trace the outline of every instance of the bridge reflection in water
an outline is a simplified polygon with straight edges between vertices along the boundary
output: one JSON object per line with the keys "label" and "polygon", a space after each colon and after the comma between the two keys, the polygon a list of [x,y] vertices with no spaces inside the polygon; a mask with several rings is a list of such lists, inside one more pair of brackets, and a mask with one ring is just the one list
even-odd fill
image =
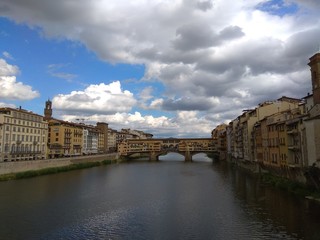
{"label": "bridge reflection in water", "polygon": [[128,139],[120,143],[118,147],[118,152],[121,156],[125,156],[130,157],[131,155],[139,153],[144,155],[148,155],[150,161],[159,161],[159,156],[164,155],[170,152],[175,152],[183,155],[186,162],[192,162],[192,156],[199,153],[213,153],[217,152],[217,149],[212,138],[186,138],[182,139],[178,138],[167,138],[163,139]]}

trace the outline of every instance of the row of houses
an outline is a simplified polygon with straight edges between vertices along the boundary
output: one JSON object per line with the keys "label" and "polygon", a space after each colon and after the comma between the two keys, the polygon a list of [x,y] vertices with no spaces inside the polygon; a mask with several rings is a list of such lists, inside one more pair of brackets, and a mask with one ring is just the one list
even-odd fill
{"label": "row of houses", "polygon": [[103,122],[98,122],[95,126],[82,123],[77,123],[60,120],[52,117],[52,102],[49,100],[45,102],[44,116],[39,115],[21,108],[0,108],[0,162],[7,161],[32,160],[73,156],[88,155],[112,152],[116,151],[118,144],[125,139],[140,139],[153,138],[152,134],[145,133],[141,131],[128,129],[122,129],[119,131],[109,128],[107,123]]}
{"label": "row of houses", "polygon": [[250,165],[257,165],[269,169],[275,170],[283,174],[292,174],[293,171],[302,172],[301,170],[311,166],[316,167],[320,167],[320,52],[310,58],[309,64],[311,72],[313,93],[301,99],[290,98],[284,96],[276,100],[263,102],[253,109],[244,110],[242,114],[228,124],[222,124],[216,127],[212,132],[212,136],[218,148],[220,159],[228,159],[232,161]]}

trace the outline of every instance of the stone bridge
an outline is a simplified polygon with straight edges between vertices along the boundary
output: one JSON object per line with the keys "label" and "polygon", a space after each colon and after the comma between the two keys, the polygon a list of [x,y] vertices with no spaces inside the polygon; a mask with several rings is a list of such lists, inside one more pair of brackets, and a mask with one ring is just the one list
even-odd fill
{"label": "stone bridge", "polygon": [[150,161],[157,161],[160,155],[164,155],[170,152],[175,152],[180,154],[184,156],[186,162],[192,162],[192,156],[198,153],[212,153],[217,152],[216,147],[212,138],[188,138],[184,139],[174,138],[166,138],[164,139],[128,139],[122,142],[118,146],[118,153],[122,156],[129,156],[133,154],[140,153],[149,155]]}

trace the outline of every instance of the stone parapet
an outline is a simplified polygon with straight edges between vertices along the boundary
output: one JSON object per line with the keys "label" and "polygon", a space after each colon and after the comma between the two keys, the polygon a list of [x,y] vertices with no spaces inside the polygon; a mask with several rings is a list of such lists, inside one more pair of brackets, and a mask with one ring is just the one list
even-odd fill
{"label": "stone parapet", "polygon": [[96,155],[87,156],[83,156],[67,158],[53,159],[38,160],[26,161],[4,162],[0,162],[0,175],[22,172],[33,170],[39,170],[47,168],[61,167],[79,163],[96,162],[100,162],[108,159],[113,160],[118,159],[118,154],[114,153],[110,154]]}

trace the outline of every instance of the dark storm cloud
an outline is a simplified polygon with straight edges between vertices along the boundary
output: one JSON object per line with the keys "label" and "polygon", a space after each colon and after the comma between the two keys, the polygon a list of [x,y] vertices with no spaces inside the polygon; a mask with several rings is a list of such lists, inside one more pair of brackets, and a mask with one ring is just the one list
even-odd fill
{"label": "dark storm cloud", "polygon": [[284,54],[289,58],[293,58],[299,60],[299,59],[304,61],[301,65],[305,65],[305,63],[312,53],[313,53],[319,50],[320,44],[320,29],[318,28],[314,28],[303,31],[302,31],[292,35],[288,40],[286,45]]}
{"label": "dark storm cloud", "polygon": [[221,31],[219,34],[215,33],[212,28],[209,24],[199,23],[193,23],[188,25],[184,25],[178,28],[176,32],[176,38],[173,42],[174,48],[183,51],[188,51],[198,49],[206,48],[220,45],[223,41],[230,40],[242,37],[244,34],[239,26],[229,26]]}
{"label": "dark storm cloud", "polygon": [[227,40],[236,39],[244,36],[245,35],[242,30],[239,26],[231,26],[224,28],[221,32],[220,30],[219,38],[222,40]]}
{"label": "dark storm cloud", "polygon": [[294,2],[300,5],[302,5],[315,10],[315,11],[320,10],[320,1],[318,0],[292,0],[292,2]]}
{"label": "dark storm cloud", "polygon": [[213,5],[212,1],[208,0],[209,1],[198,1],[196,4],[198,9],[203,10],[201,11],[206,11],[212,9]]}
{"label": "dark storm cloud", "polygon": [[163,110],[172,111],[178,111],[176,110],[183,111],[195,111],[193,110],[202,111],[206,111],[212,108],[214,103],[210,102],[207,98],[193,98],[185,97],[183,98],[177,99],[171,100],[173,99],[168,99],[163,102],[162,107]]}

